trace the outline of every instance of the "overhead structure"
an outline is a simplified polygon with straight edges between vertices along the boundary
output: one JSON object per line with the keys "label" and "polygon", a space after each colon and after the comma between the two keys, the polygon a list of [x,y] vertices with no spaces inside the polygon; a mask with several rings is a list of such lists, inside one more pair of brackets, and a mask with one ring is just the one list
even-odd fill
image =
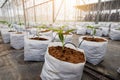
{"label": "overhead structure", "polygon": [[[81,16],[84,16],[82,18],[78,18],[78,21],[82,21],[80,20],[85,21],[97,21],[98,15],[99,17],[98,21],[108,21],[106,22],[110,21],[119,22],[120,20],[120,7],[119,3],[120,5],[120,0],[103,0],[105,1],[101,0],[97,0],[99,1],[95,3],[84,4],[80,5],[76,5],[74,6],[78,11],[79,12],[84,13],[86,14]],[[99,10],[99,15],[97,14],[98,12]],[[79,13],[78,16],[79,17],[80,17]]]}

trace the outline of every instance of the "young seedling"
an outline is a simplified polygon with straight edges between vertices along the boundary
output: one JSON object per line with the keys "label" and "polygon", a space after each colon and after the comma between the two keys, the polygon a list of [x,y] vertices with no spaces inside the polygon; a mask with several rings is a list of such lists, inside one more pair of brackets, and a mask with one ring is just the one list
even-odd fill
{"label": "young seedling", "polygon": [[92,35],[93,37],[96,33],[96,30],[97,28],[93,26],[87,26],[87,28],[92,29]]}
{"label": "young seedling", "polygon": [[[21,22],[20,22],[17,24],[21,27],[23,27],[21,26],[25,24]],[[17,33],[23,33],[19,30],[17,30]]]}
{"label": "young seedling", "polygon": [[92,29],[92,37],[94,40],[95,33],[96,35],[96,30],[100,28],[93,26],[87,26],[87,28]]}
{"label": "young seedling", "polygon": [[35,26],[37,29],[36,36],[40,37],[41,28],[42,29],[46,29],[47,27],[47,26],[43,24],[44,25],[39,26]]}
{"label": "young seedling", "polygon": [[10,29],[11,32],[13,27],[11,23],[8,23],[8,26]]}
{"label": "young seedling", "polygon": [[52,31],[57,32],[59,38],[62,44],[62,51],[64,51],[64,50],[65,44],[64,46],[65,42],[65,39],[64,34],[69,34],[69,33],[74,31],[74,29],[64,30],[65,26],[62,26],[58,28],[50,28],[50,30],[54,30]]}
{"label": "young seedling", "polygon": [[6,21],[0,21],[0,23],[4,24],[8,24],[8,22]]}

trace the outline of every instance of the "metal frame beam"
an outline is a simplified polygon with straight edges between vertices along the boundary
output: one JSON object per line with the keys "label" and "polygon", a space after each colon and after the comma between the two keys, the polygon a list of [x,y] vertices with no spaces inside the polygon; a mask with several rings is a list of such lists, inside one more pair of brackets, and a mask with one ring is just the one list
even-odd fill
{"label": "metal frame beam", "polygon": [[1,7],[0,8],[1,8],[5,5],[8,0],[5,0]]}

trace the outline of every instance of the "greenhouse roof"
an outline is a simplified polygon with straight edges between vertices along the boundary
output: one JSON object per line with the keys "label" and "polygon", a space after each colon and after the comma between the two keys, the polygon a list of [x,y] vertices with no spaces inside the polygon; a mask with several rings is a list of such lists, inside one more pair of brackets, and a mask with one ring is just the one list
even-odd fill
{"label": "greenhouse roof", "polygon": [[[120,2],[120,0],[112,0],[114,1],[109,1],[101,2],[101,6],[100,10],[102,11],[103,10],[107,10],[120,8],[120,4],[119,6]],[[98,7],[98,3],[91,3],[91,4],[77,5],[76,4],[75,8],[80,9],[84,11],[97,11]]]}

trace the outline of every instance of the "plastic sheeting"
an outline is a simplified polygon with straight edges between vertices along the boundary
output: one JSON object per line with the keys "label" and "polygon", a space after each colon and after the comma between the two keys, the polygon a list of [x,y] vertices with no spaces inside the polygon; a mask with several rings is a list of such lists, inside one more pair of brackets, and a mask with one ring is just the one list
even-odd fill
{"label": "plastic sheeting", "polygon": [[[106,52],[107,46],[108,41],[105,39],[107,41],[103,42],[96,42],[88,41],[84,40],[79,47],[79,48],[84,50],[86,55],[87,61],[93,64],[94,65],[96,65],[100,63],[103,59]],[[83,36],[79,38],[79,42],[80,42],[84,39],[82,38],[86,36]],[[102,37],[97,37],[100,38]],[[103,37],[103,39],[104,39],[104,38]]]}
{"label": "plastic sheeting", "polygon": [[13,48],[18,49],[22,49],[24,46],[24,37],[25,33],[20,34],[16,34],[16,32],[11,34],[10,35],[10,44]]}
{"label": "plastic sheeting", "polygon": [[40,37],[48,39],[47,41],[33,40],[30,39],[26,37],[24,39],[24,60],[27,61],[44,61],[44,56],[47,49],[48,45],[51,41],[52,39],[50,37],[46,36],[40,36]]}
{"label": "plastic sheeting", "polygon": [[[40,76],[41,76],[42,80],[81,80],[82,75],[84,66],[85,64],[85,62],[83,63],[74,64],[72,63],[62,61],[57,59],[50,55],[49,56],[48,50],[48,48],[45,56],[45,62],[43,67],[42,72]],[[51,43],[50,42],[49,47],[52,46],[61,46],[62,44],[54,42],[55,43]],[[71,47],[69,44],[69,47],[74,49],[72,45]],[[78,49],[76,50],[83,51],[79,49]]]}
{"label": "plastic sheeting", "polygon": [[111,29],[110,34],[109,35],[110,39],[115,40],[120,40],[120,30]]}

